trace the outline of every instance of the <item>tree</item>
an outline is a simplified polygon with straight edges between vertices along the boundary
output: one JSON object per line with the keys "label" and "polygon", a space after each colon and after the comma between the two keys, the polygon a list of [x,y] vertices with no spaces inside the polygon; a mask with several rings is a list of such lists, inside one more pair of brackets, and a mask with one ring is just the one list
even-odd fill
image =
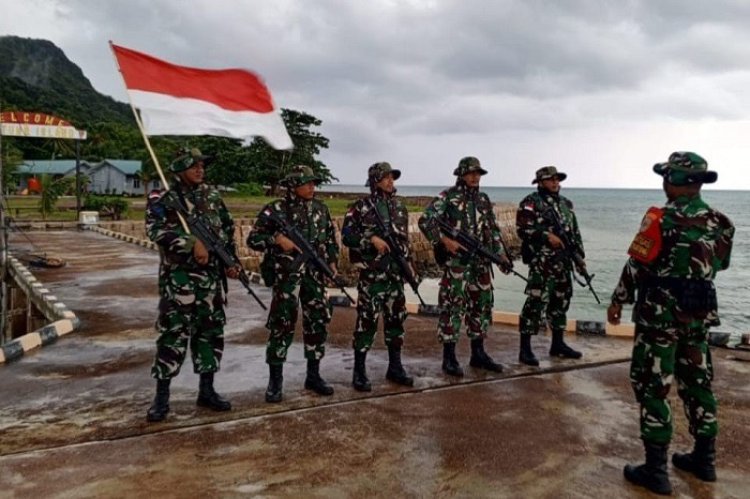
{"label": "tree", "polygon": [[283,151],[275,150],[260,138],[256,138],[248,148],[248,159],[252,162],[251,179],[255,181],[269,186],[269,194],[277,195],[279,181],[286,175],[293,166],[301,164],[308,165],[327,183],[338,179],[332,175],[327,166],[317,158],[322,149],[328,149],[329,139],[310,128],[320,126],[322,121],[308,113],[287,109],[282,109],[282,117],[288,132],[294,144],[294,149],[290,151]]}
{"label": "tree", "polygon": [[71,189],[74,189],[75,177],[65,177],[55,180],[49,174],[44,174],[41,178],[41,185],[42,189],[39,204],[39,210],[44,220],[52,213],[59,198]]}
{"label": "tree", "polygon": [[[163,137],[151,137],[150,142],[163,173],[168,176],[167,168],[175,156],[176,152],[179,148],[175,139]],[[141,181],[144,192],[144,196],[148,197],[148,186],[151,181],[160,179],[156,170],[153,159],[143,143],[141,136],[142,148],[139,154],[135,157],[141,160],[141,169],[136,174]]]}
{"label": "tree", "polygon": [[18,166],[22,164],[23,160],[22,152],[12,145],[7,144],[3,141],[2,148],[2,156],[1,160],[2,164],[2,185],[6,192],[9,192],[17,186],[17,174]]}

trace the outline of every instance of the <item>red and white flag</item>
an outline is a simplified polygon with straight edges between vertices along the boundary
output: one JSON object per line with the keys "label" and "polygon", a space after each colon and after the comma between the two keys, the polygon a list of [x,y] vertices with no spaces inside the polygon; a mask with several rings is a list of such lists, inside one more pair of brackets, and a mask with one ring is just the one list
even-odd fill
{"label": "red and white flag", "polygon": [[133,50],[110,43],[133,105],[139,109],[146,135],[215,135],[242,139],[246,143],[251,142],[254,136],[261,136],[275,149],[292,149],[293,145],[280,114],[274,106],[270,92],[258,75],[242,69],[207,70],[176,65]]}

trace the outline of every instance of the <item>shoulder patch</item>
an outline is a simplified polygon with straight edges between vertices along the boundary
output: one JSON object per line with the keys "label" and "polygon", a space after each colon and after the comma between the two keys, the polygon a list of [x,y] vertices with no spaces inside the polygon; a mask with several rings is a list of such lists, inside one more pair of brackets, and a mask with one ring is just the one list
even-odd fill
{"label": "shoulder patch", "polygon": [[652,207],[651,206],[642,220],[640,228],[629,248],[628,252],[629,256],[642,263],[652,263],[658,256],[662,246],[661,227],[663,212],[662,208]]}

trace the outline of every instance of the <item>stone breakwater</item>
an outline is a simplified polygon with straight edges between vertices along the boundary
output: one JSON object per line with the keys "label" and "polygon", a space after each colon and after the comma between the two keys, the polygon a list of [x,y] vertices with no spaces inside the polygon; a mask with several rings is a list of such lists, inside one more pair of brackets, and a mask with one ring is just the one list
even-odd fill
{"label": "stone breakwater", "polygon": [[[412,213],[409,217],[409,234],[410,244],[417,270],[424,276],[436,276],[438,272],[431,245],[420,231],[418,225],[418,220],[422,213]],[[246,218],[239,218],[234,221],[236,225],[235,240],[240,258],[246,270],[253,272],[258,271],[263,254],[249,249],[246,245],[245,241],[254,224],[254,219]],[[520,247],[520,241],[515,232],[515,220],[516,206],[511,204],[496,204],[494,210],[504,239],[513,255],[517,255]],[[102,221],[98,225],[104,229],[132,236],[137,239],[146,239],[144,222],[128,221]],[[349,261],[348,248],[341,246],[341,229],[343,222],[343,216],[332,218],[337,228],[336,235],[337,241],[342,248],[339,266],[341,273],[348,276],[353,274],[355,270]]]}

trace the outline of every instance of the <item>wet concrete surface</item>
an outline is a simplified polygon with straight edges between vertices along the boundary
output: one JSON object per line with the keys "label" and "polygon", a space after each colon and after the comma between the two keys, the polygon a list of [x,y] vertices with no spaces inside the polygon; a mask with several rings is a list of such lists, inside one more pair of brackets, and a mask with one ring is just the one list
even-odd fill
{"label": "wet concrete surface", "polygon": [[[164,423],[148,424],[144,418],[155,387],[149,373],[154,351],[152,325],[155,318],[157,253],[91,232],[31,234],[57,244],[55,252],[68,261],[67,267],[34,272],[58,297],[84,319],[81,330],[0,369],[0,497],[202,496],[331,497],[597,497],[649,497],[622,479],[623,464],[642,460],[635,403],[627,379],[630,341],[598,337],[570,337],[570,344],[586,352],[583,361],[550,360],[546,355],[549,337],[532,339],[542,364],[538,370],[517,364],[517,332],[494,326],[486,349],[507,368],[499,375],[468,367],[469,344],[464,336],[457,349],[467,375],[461,379],[446,377],[441,371],[433,317],[410,316],[403,362],[416,380],[414,388],[397,387],[384,379],[388,356],[379,333],[367,364],[374,391],[365,395],[350,388],[353,359],[350,346],[355,316],[353,309],[336,308],[321,372],[337,391],[332,397],[318,397],[303,389],[305,364],[298,333],[285,368],[284,402],[266,405],[263,398],[266,381],[264,315],[235,282],[231,287],[226,353],[215,385],[235,406],[230,413],[215,413],[195,406],[197,379],[188,361],[173,383],[170,415]],[[750,388],[747,383],[750,366],[739,352],[716,349],[716,389],[720,401],[719,482],[708,485],[672,469],[677,497],[745,497],[750,466]],[[675,448],[685,449],[690,443],[678,400],[674,402]],[[269,302],[268,290],[259,287],[260,297]]]}

